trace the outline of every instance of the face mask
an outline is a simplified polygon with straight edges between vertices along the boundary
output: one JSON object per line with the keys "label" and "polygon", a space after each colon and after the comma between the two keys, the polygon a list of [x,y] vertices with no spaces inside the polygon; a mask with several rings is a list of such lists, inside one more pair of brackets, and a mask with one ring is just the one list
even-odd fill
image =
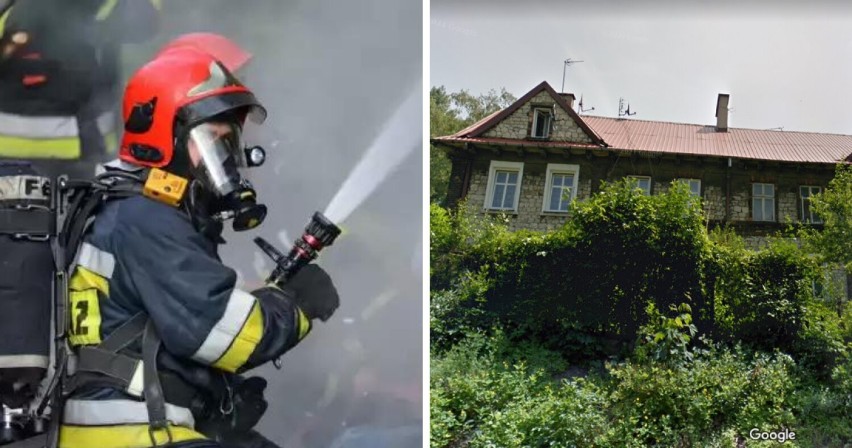
{"label": "face mask", "polygon": [[251,229],[261,224],[267,213],[266,205],[258,204],[256,193],[250,182],[242,175],[242,171],[251,166],[257,166],[263,163],[265,156],[260,148],[243,149],[238,126],[232,123],[210,122],[201,124],[190,130],[188,142],[193,176],[202,184],[204,189],[212,195],[209,208],[212,217],[221,222],[231,218],[234,231],[242,231]]}

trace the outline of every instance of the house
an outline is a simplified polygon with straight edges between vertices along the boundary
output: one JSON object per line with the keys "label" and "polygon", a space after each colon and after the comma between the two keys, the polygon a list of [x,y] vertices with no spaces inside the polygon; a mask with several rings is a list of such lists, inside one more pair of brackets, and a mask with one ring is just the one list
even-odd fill
{"label": "house", "polygon": [[581,115],[574,110],[574,95],[556,92],[548,83],[542,82],[506,109],[499,111],[452,135],[435,138],[431,142],[446,152],[452,163],[447,200],[452,207],[465,198],[468,206],[484,213],[501,212],[509,215],[511,229],[547,230],[560,226],[568,217],[568,202],[587,198],[600,188],[601,182],[630,177],[649,195],[664,191],[675,180],[686,182],[695,195],[702,197],[709,225],[726,224],[733,227],[753,246],[761,245],[767,235],[779,230],[789,221],[820,225],[820,219],[809,207],[809,197],[825,188],[833,177],[836,164],[852,162],[852,136],[816,133],[728,128],[727,121],[729,94],[720,94],[717,101],[715,125],[687,124]]}

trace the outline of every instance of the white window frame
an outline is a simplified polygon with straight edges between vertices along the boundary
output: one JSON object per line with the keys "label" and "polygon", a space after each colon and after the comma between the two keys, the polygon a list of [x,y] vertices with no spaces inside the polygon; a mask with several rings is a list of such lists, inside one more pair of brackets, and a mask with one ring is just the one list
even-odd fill
{"label": "white window frame", "polygon": [[569,204],[576,199],[580,169],[579,165],[559,164],[548,164],[546,169],[545,188],[543,197],[542,210],[543,213],[559,213],[566,214],[568,211],[549,209],[550,205],[553,187],[552,184],[554,174],[573,174],[573,181],[570,190],[570,195]]}
{"label": "white window frame", "polygon": [[812,209],[810,209],[810,216],[805,216],[805,198],[802,194],[803,189],[808,189],[808,199],[816,194],[822,193],[823,187],[819,186],[809,185],[801,185],[799,188],[799,197],[800,209],[803,222],[807,223],[816,224],[821,224],[824,222],[820,219],[816,220],[812,218],[816,216]]}
{"label": "white window frame", "polygon": [[[649,176],[648,176],[629,175],[625,177],[628,179],[637,181],[637,185],[635,187],[638,189],[642,190],[647,196],[651,196],[652,182],[652,178]],[[638,185],[638,181],[642,179],[647,179],[648,181],[648,187],[647,192]]]}
{"label": "white window frame", "polygon": [[[539,107],[533,106],[533,119],[532,126],[530,130],[530,137],[538,139],[549,139],[551,134],[551,129],[554,116],[553,108],[547,107]],[[546,114],[549,118],[546,123],[545,130],[545,135],[537,135],[535,134],[537,127],[539,116],[541,114]]]}
{"label": "white window frame", "polygon": [[[776,209],[775,211],[777,192],[776,185],[772,183],[767,183],[755,182],[751,184],[752,186],[752,192],[751,196],[752,202],[752,210],[751,217],[753,221],[760,222],[777,222]],[[755,214],[756,209],[755,206],[755,200],[761,200],[762,213],[766,211],[766,201],[771,200],[772,219],[756,219]],[[768,196],[764,194],[758,195],[754,195],[754,189],[756,185],[764,185],[764,191],[766,185],[772,186],[772,196]]]}
{"label": "white window frame", "polygon": [[[523,171],[523,162],[515,162],[492,160],[490,164],[484,206],[484,210],[492,211],[517,212],[520,193],[522,187]],[[497,171],[516,171],[518,174],[518,179],[512,204],[512,208],[495,208],[491,206],[493,199]]]}
{"label": "white window frame", "polygon": [[[693,196],[697,197],[701,197],[701,181],[700,179],[692,178],[678,178],[677,181],[686,183],[690,190],[690,193],[694,195]],[[698,190],[697,194],[692,192],[692,188],[691,186],[693,182],[697,183],[698,189]]]}

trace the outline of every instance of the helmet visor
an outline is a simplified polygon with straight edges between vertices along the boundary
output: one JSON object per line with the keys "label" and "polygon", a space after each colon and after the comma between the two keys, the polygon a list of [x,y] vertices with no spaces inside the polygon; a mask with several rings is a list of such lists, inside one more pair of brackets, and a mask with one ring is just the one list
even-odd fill
{"label": "helmet visor", "polygon": [[220,196],[225,196],[238,188],[242,178],[239,169],[247,166],[241,140],[241,130],[234,122],[203,122],[189,131],[188,146],[192,170],[195,177],[202,181],[210,191]]}

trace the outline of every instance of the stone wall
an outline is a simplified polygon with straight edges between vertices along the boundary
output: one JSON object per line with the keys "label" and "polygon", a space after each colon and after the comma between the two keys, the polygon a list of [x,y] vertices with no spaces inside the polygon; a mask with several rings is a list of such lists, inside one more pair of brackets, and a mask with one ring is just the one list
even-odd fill
{"label": "stone wall", "polygon": [[799,200],[798,194],[794,192],[785,192],[780,194],[776,194],[777,208],[778,213],[777,214],[779,222],[795,222],[800,221],[798,202]]}
{"label": "stone wall", "polygon": [[741,190],[739,191],[733,191],[731,195],[731,220],[740,221],[751,220],[751,190]]}
{"label": "stone wall", "polygon": [[549,140],[554,141],[583,142],[591,142],[591,140],[585,133],[562,108],[558,106],[548,92],[542,91],[493,128],[484,133],[484,137],[524,140],[530,136],[530,129],[533,118],[532,108],[538,106],[554,106],[555,118]]}
{"label": "stone wall", "polygon": [[725,197],[722,188],[718,186],[714,186],[710,185],[703,188],[704,192],[703,196],[704,200],[704,209],[708,219],[713,220],[718,220],[720,221],[725,219]]}
{"label": "stone wall", "polygon": [[[781,228],[784,223],[800,221],[800,212],[798,191],[799,185],[827,185],[834,173],[829,166],[822,171],[803,171],[779,168],[755,170],[748,166],[735,166],[728,171],[725,163],[702,161],[627,159],[597,154],[592,156],[588,153],[567,151],[562,155],[522,155],[507,153],[476,157],[471,163],[471,181],[467,196],[468,205],[476,212],[483,213],[490,160],[520,161],[524,163],[518,210],[508,213],[511,229],[550,230],[563,224],[569,216],[563,213],[542,212],[547,163],[580,165],[576,200],[585,200],[600,188],[601,181],[613,181],[629,175],[648,176],[652,177],[652,195],[666,191],[673,180],[680,178],[700,178],[704,210],[709,220],[719,222],[725,220],[726,194],[727,182],[731,184],[730,207],[730,220],[742,235],[754,237],[748,244],[755,248],[765,244],[765,236]],[[754,181],[776,184],[776,222],[751,223],[751,185]]]}

